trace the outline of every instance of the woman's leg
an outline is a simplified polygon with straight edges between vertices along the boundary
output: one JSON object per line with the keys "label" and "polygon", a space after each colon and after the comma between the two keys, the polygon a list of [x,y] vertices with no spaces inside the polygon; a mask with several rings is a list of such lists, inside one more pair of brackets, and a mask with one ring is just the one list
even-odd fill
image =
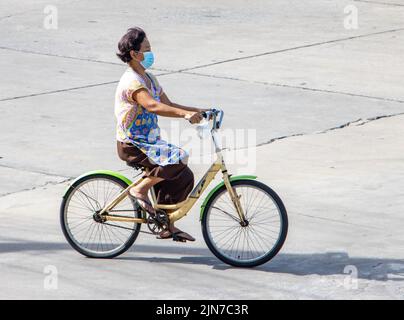
{"label": "woman's leg", "polygon": [[[130,189],[130,194],[138,199],[145,201],[142,205],[146,207],[150,213],[154,209],[147,203],[151,203],[148,198],[148,193],[149,189],[158,183],[164,180],[164,179],[157,177],[152,176],[148,176],[143,179],[141,183]],[[191,241],[196,240],[192,236],[185,232],[184,232],[176,227],[175,226],[173,221],[169,226],[169,230],[162,232],[160,236],[162,238],[166,238],[170,237],[175,233],[182,238]],[[171,190],[166,190],[164,191],[168,192]],[[193,178],[192,183],[193,185]]]}
{"label": "woman's leg", "polygon": [[[165,180],[159,183],[154,187],[157,197],[158,203],[171,204],[175,204],[186,200],[187,196],[191,191],[194,185],[194,176],[192,172],[188,166],[182,164],[180,172],[174,178],[169,180]],[[184,238],[189,241],[193,241],[195,240],[192,236],[185,232],[175,227],[174,223],[171,223],[169,227],[169,231],[165,231],[160,234],[160,238],[166,238],[171,237],[173,233],[177,233],[179,237]]]}
{"label": "woman's leg", "polygon": [[135,186],[130,189],[130,193],[135,196],[137,196],[134,194],[141,195],[147,198],[147,194],[151,187],[164,180],[163,178],[152,176],[148,176],[143,179],[139,184]]}
{"label": "woman's leg", "polygon": [[[155,185],[154,190],[156,194],[157,199],[157,203],[162,204],[175,204],[184,201],[192,190],[194,185],[194,177],[193,173],[187,165],[179,164],[175,166],[176,175],[175,173],[170,179],[166,179]],[[167,170],[171,170],[168,167]]]}
{"label": "woman's leg", "polygon": [[130,195],[136,198],[140,205],[147,211],[151,214],[155,214],[156,212],[151,203],[148,197],[148,190],[156,184],[165,179],[163,179],[159,177],[149,176],[151,177],[146,177],[137,185],[133,187],[129,190]]}
{"label": "woman's leg", "polygon": [[[151,164],[146,155],[135,146],[117,141],[117,148],[119,157],[126,162],[129,166],[138,165],[144,166],[150,170],[148,175],[144,177],[143,181],[136,186],[130,189],[130,194],[138,199],[144,200],[142,204],[148,208],[149,213],[155,211],[146,201],[150,203],[147,194],[151,187],[155,185],[155,189],[157,196],[157,203],[162,204],[173,204],[185,200],[192,188],[194,183],[194,179],[192,171],[183,163],[176,165],[169,165],[165,167],[161,167]],[[170,232],[165,236],[169,237],[172,233],[181,231],[172,224],[169,227]],[[188,240],[195,240],[186,233]]]}
{"label": "woman's leg", "polygon": [[[176,201],[179,202],[184,201],[186,197],[191,189],[194,181],[192,172],[187,168],[189,171],[185,171],[189,174],[182,175],[179,178],[176,185],[172,183],[168,183],[169,181],[159,177],[151,176],[145,177],[139,184],[129,190],[130,194],[138,199],[143,200],[142,206],[143,206],[150,212],[154,212],[154,208],[151,207],[150,202],[148,196],[149,189],[160,182],[161,182],[160,187],[162,186],[158,192],[159,196],[165,199],[169,198],[170,200],[174,200],[167,197],[168,194],[174,195],[175,200],[175,194],[177,197]],[[175,226],[173,221],[169,226],[168,230],[162,232],[160,235],[161,238],[171,238],[172,234],[176,233],[179,237],[191,241],[195,240],[192,236],[176,227]],[[182,188],[177,188],[179,184]],[[181,182],[184,183],[181,186]],[[188,173],[191,172],[191,175]]]}

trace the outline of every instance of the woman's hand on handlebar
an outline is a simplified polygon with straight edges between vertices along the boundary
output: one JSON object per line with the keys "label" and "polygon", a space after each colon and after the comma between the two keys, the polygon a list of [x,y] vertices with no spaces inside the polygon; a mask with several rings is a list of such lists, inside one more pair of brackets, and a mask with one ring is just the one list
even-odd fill
{"label": "woman's hand on handlebar", "polygon": [[189,121],[189,122],[193,124],[198,123],[204,118],[208,119],[206,120],[211,120],[213,117],[213,113],[212,111],[216,109],[207,108],[205,109],[197,109],[200,111],[198,112],[191,111],[186,114],[185,119]]}
{"label": "woman's hand on handlebar", "polygon": [[185,116],[184,118],[190,122],[192,124],[199,123],[203,118],[202,112],[188,112]]}

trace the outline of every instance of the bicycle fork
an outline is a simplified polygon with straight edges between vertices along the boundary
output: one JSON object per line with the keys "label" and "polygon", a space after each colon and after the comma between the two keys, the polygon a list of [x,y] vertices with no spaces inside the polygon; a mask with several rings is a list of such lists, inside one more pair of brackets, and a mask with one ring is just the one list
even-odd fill
{"label": "bicycle fork", "polygon": [[244,212],[240,201],[241,195],[237,195],[236,191],[232,186],[230,182],[229,175],[227,171],[226,167],[223,161],[222,162],[221,169],[223,176],[223,180],[227,190],[229,193],[231,200],[233,203],[240,219],[240,225],[244,227],[248,225],[248,221],[246,220]]}

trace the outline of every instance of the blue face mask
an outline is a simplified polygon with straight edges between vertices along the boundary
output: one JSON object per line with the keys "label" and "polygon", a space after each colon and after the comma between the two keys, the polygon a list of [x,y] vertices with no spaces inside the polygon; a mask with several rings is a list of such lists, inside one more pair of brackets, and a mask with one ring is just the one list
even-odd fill
{"label": "blue face mask", "polygon": [[148,52],[143,52],[144,58],[140,63],[145,69],[147,69],[151,67],[153,65],[154,61],[154,55],[152,51],[146,51]]}

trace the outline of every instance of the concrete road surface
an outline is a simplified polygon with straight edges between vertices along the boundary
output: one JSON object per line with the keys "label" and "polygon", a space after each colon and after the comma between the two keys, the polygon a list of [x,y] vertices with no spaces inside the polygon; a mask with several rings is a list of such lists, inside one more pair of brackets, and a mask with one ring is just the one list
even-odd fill
{"label": "concrete road surface", "polygon": [[[403,223],[404,135],[404,0],[362,1],[319,0],[304,2],[295,0],[253,1],[161,1],[90,1],[86,0],[20,1],[3,0],[0,4],[0,246],[0,299],[49,299],[303,299],[400,299],[404,297]],[[92,260],[79,255],[66,242],[60,229],[58,217],[62,194],[74,177],[93,169],[117,170],[132,178],[134,174],[116,155],[113,108],[115,86],[126,67],[115,56],[117,42],[127,28],[136,25],[146,30],[156,56],[153,71],[171,100],[185,105],[222,108],[225,112],[223,140],[230,171],[234,173],[255,174],[277,192],[285,202],[290,221],[288,238],[281,252],[269,263],[254,269],[240,269],[227,266],[212,255],[203,240],[198,219],[200,200],[179,226],[197,237],[196,243],[180,244],[142,234],[128,252],[112,260]],[[197,180],[208,167],[212,152],[208,140],[198,141],[194,128],[183,120],[159,118],[164,137],[191,152],[191,166]],[[49,273],[57,275],[55,284],[49,286]]]}

